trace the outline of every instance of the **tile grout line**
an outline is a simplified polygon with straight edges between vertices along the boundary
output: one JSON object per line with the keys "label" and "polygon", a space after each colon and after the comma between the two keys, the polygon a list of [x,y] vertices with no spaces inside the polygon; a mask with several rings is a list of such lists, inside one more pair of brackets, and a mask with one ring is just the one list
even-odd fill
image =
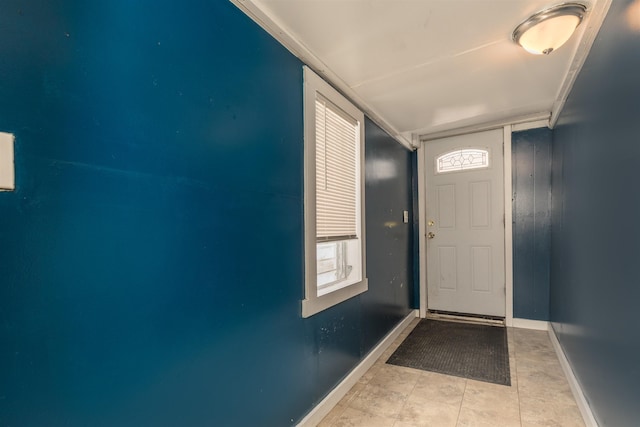
{"label": "tile grout line", "polygon": [[463,403],[466,392],[467,386],[469,380],[465,378],[465,384],[464,389],[462,395],[462,399],[461,399],[456,420],[456,426],[458,426],[460,420],[460,416]]}
{"label": "tile grout line", "polygon": [[[423,376],[423,372],[419,373],[418,379],[414,385],[413,386],[412,390],[408,393],[406,398],[402,406],[399,411],[396,415],[395,420],[393,424],[394,426],[401,421],[397,418],[403,411],[406,406],[410,396],[412,395],[415,390],[416,387],[419,380],[419,378]],[[403,343],[411,332],[415,327],[415,325],[414,325],[409,332],[402,340],[399,344],[398,342],[398,348]],[[385,361],[385,364],[387,364],[387,361]]]}
{"label": "tile grout line", "polygon": [[[401,407],[398,412],[394,415],[394,419],[393,426],[395,426],[399,421],[398,416],[401,414],[405,407],[409,398],[415,389],[418,381],[417,380],[415,385],[414,383],[412,390],[407,395]],[[405,335],[397,345],[395,351],[402,343],[407,338],[409,334]],[[390,356],[382,362],[383,367],[384,366],[388,365],[387,361]],[[379,363],[384,356],[384,352],[380,357],[375,363]],[[395,340],[390,347],[394,346],[396,344]],[[422,376],[421,372],[418,376]],[[401,335],[397,338],[399,338],[403,335]],[[368,380],[367,384],[370,382]],[[410,329],[413,330],[413,328]]]}
{"label": "tile grout line", "polygon": [[[407,396],[407,398],[403,404],[402,409],[401,407],[400,413],[403,411],[407,404],[410,396],[413,394],[421,377],[423,377],[425,373],[421,372],[420,371],[418,378],[411,391]],[[402,341],[402,342],[398,344],[400,345],[406,340],[409,335],[413,330],[417,326],[418,322],[416,322],[411,329],[408,334],[404,337]],[[394,427],[399,421],[397,418],[395,422],[394,423]]]}
{"label": "tile grout line", "polygon": [[[402,407],[396,415],[394,423],[394,427],[398,422],[402,422],[397,417],[402,413],[408,402],[410,396],[412,395],[416,388],[419,380],[419,378],[414,385],[411,391],[407,395],[407,397],[403,403]],[[419,373],[419,374],[418,378],[422,377],[424,373]]]}
{"label": "tile grout line", "polygon": [[512,329],[513,333],[513,345],[514,361],[515,367],[514,365],[514,370],[516,374],[516,392],[518,400],[518,406],[520,425],[523,426],[522,411],[522,403],[520,393],[520,380],[518,376],[518,369],[517,371],[518,363],[518,353],[516,349],[515,330],[516,329]]}

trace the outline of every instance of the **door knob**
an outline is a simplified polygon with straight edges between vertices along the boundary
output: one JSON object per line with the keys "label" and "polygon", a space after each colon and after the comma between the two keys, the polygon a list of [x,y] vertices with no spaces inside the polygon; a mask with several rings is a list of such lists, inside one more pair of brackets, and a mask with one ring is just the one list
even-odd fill
{"label": "door knob", "polygon": [[429,239],[433,239],[435,237],[435,233],[431,232],[430,231],[427,235],[428,240]]}

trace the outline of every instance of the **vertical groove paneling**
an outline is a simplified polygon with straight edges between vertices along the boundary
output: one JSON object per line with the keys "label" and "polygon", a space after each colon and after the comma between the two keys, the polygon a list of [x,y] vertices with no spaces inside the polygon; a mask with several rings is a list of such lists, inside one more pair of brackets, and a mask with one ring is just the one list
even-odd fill
{"label": "vertical groove paneling", "polygon": [[552,131],[544,128],[512,133],[513,231],[514,304],[514,317],[538,320],[549,320],[549,285],[551,240],[550,242],[551,149]]}
{"label": "vertical groove paneling", "polygon": [[563,110],[553,136],[553,210],[550,314],[553,327],[596,419],[600,426],[633,427],[640,425],[640,368],[640,329],[638,325],[638,306],[640,299],[640,199],[638,190],[640,165],[640,35],[640,5],[637,1],[621,0],[612,2],[609,12]]}

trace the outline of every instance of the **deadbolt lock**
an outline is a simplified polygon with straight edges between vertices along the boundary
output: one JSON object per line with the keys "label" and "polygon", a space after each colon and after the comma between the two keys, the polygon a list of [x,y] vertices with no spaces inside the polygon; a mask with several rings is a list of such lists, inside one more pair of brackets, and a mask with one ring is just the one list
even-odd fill
{"label": "deadbolt lock", "polygon": [[436,223],[432,220],[429,220],[428,222],[428,226],[434,226],[435,224]]}

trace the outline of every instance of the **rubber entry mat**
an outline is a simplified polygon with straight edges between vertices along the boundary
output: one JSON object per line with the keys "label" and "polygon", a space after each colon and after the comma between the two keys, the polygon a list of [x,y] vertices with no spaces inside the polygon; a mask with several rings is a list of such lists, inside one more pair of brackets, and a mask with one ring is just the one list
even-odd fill
{"label": "rubber entry mat", "polygon": [[410,334],[387,361],[387,363],[471,379],[510,386],[510,371],[506,328],[502,327],[422,319]]}

